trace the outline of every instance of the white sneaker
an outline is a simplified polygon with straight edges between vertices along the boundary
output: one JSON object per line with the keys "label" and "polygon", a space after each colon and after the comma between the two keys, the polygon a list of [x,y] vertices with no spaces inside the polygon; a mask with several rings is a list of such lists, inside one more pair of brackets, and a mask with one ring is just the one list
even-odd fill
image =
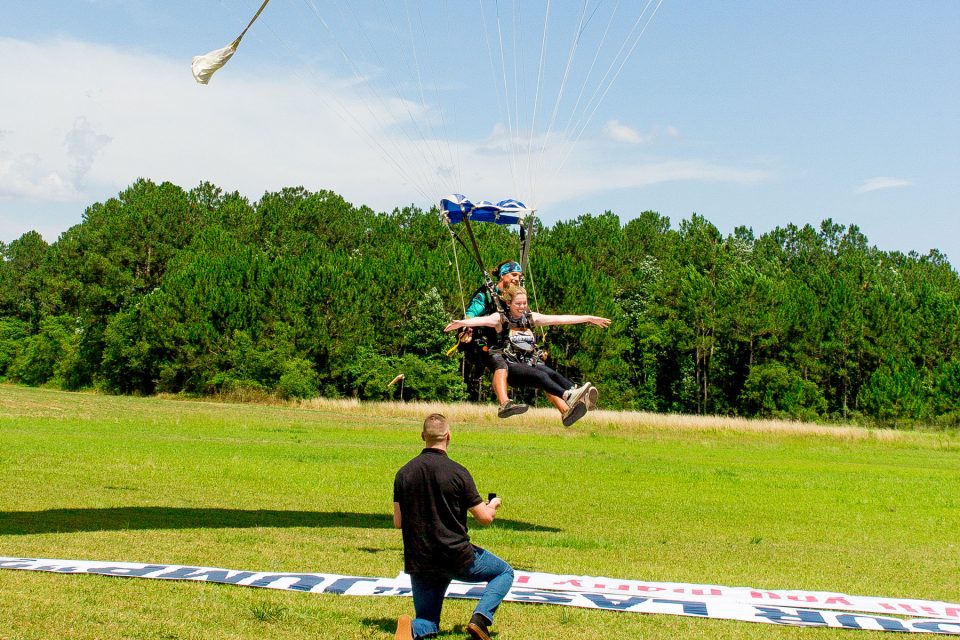
{"label": "white sneaker", "polygon": [[580,403],[569,405],[567,411],[562,414],[562,422],[565,427],[570,427],[580,419],[588,412],[586,406],[582,401]]}
{"label": "white sneaker", "polygon": [[598,392],[597,388],[591,385],[587,393],[585,401],[586,406],[589,411],[593,411],[597,408]]}
{"label": "white sneaker", "polygon": [[592,387],[591,383],[587,382],[580,386],[570,390],[564,393],[563,399],[571,407],[575,406],[583,401],[584,397]]}

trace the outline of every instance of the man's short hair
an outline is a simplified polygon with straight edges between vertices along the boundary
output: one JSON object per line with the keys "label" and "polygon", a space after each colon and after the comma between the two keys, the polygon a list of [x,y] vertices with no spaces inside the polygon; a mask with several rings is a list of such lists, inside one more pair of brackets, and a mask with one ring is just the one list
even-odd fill
{"label": "man's short hair", "polygon": [[446,434],[449,433],[449,426],[444,415],[437,413],[432,413],[424,420],[423,429],[423,439],[429,444],[441,441]]}

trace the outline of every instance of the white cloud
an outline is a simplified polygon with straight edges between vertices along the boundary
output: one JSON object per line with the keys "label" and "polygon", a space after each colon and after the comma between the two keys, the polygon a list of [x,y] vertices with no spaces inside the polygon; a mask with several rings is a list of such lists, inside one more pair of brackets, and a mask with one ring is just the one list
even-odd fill
{"label": "white cloud", "polygon": [[634,145],[643,144],[651,142],[655,137],[651,134],[645,134],[630,126],[622,123],[615,119],[607,122],[604,128],[604,133],[611,139],[616,141]]}
{"label": "white cloud", "polygon": [[77,195],[70,180],[62,173],[45,166],[39,154],[26,152],[14,155],[3,148],[0,152],[0,198],[35,199],[41,201],[70,201],[76,199]]}
{"label": "white cloud", "polygon": [[558,204],[568,199],[578,198],[586,193],[599,193],[616,189],[640,189],[660,184],[678,182],[715,183],[735,184],[750,187],[771,181],[776,176],[768,170],[729,167],[701,160],[663,160],[652,162],[619,162],[614,166],[607,166],[599,170],[580,170],[580,166],[574,167],[560,179],[555,180],[544,192],[548,197],[543,200],[551,204]]}
{"label": "white cloud", "polygon": [[856,189],[856,194],[862,194],[874,191],[880,190],[909,187],[914,185],[913,181],[903,179],[888,177],[877,177],[866,180],[860,187]]}
{"label": "white cloud", "polygon": [[[548,140],[498,125],[486,139],[448,139],[430,134],[437,112],[429,106],[396,98],[373,100],[364,97],[363,81],[343,79],[307,70],[262,70],[256,75],[233,59],[206,87],[192,80],[189,58],[181,60],[72,40],[29,42],[0,37],[0,77],[5,78],[2,135],[0,139],[0,228],[6,236],[46,225],[48,220],[24,218],[50,209],[53,203],[75,203],[77,223],[84,206],[113,196],[141,176],[190,188],[205,180],[257,200],[264,192],[301,184],[311,190],[332,189],[352,201],[385,211],[411,202],[426,206],[450,192],[464,192],[475,198],[521,197],[556,203],[616,189],[639,188],[670,181],[721,182],[750,185],[770,179],[769,173],[693,160],[636,161],[633,149],[583,137],[574,150],[570,140],[555,134]],[[635,146],[653,137],[611,119],[604,134]],[[416,132],[409,125],[411,116],[427,127]]]}
{"label": "white cloud", "polygon": [[77,120],[73,128],[66,135],[65,141],[71,163],[74,185],[79,187],[93,164],[95,157],[105,146],[111,142],[112,138],[106,135],[97,133],[86,119],[81,116]]}

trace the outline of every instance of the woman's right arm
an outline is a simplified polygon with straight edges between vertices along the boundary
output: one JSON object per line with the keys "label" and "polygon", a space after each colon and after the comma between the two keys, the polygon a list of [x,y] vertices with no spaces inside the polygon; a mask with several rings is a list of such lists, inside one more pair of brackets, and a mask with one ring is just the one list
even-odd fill
{"label": "woman's right arm", "polygon": [[444,331],[449,332],[464,327],[497,327],[500,323],[500,313],[493,313],[486,316],[482,316],[474,318],[466,318],[453,321],[445,327]]}

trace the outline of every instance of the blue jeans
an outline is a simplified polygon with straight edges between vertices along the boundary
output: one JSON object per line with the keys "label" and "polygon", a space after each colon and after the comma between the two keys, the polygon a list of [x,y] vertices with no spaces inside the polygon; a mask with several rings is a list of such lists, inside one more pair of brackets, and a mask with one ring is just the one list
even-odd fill
{"label": "blue jeans", "polygon": [[416,618],[413,622],[413,634],[416,639],[433,636],[438,632],[443,600],[448,586],[453,579],[464,582],[473,583],[488,582],[475,611],[492,623],[494,614],[513,583],[514,575],[513,569],[504,561],[490,552],[479,548],[475,552],[474,562],[465,571],[449,576],[430,574],[411,574],[411,581]]}

